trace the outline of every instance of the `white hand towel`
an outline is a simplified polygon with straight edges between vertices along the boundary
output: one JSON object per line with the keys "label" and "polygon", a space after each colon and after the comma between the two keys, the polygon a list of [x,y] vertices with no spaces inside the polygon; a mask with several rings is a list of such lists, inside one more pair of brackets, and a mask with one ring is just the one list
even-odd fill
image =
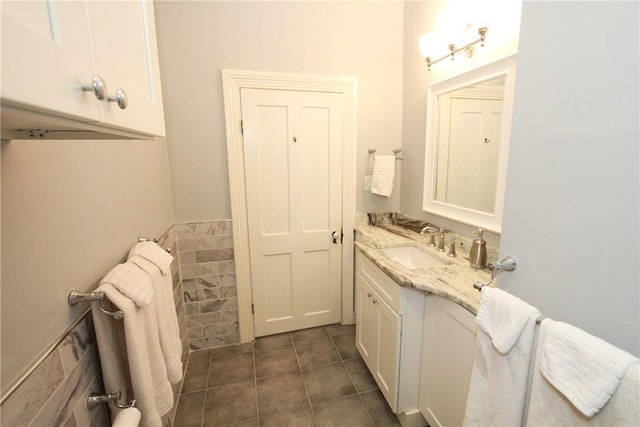
{"label": "white hand towel", "polygon": [[590,417],[597,413],[610,399],[628,368],[633,363],[637,363],[638,359],[632,355],[580,329],[563,322],[553,322],[549,327],[544,344],[540,368],[543,376],[562,393],[585,415]]}
{"label": "white hand towel", "polygon": [[476,341],[476,349],[465,413],[464,426],[520,426],[526,402],[529,371],[535,339],[536,321],[540,314],[536,308],[499,289],[483,287],[480,306],[476,319],[479,329]]}
{"label": "white hand towel", "polygon": [[169,271],[173,258],[170,254],[160,247],[157,243],[150,241],[137,243],[130,251],[128,257],[129,258],[135,255],[138,255],[153,263],[165,274]]}
{"label": "white hand towel", "polygon": [[395,170],[395,156],[389,155],[385,155],[383,156],[375,156],[372,180],[371,185],[371,190],[373,194],[389,197],[392,195]]}
{"label": "white hand towel", "polygon": [[133,301],[138,307],[143,308],[149,305],[153,297],[153,285],[150,277],[142,272],[136,265],[129,263],[124,263],[116,266],[101,280],[101,284],[111,284],[123,294]]}
{"label": "white hand towel", "polygon": [[[637,358],[613,346],[574,327],[547,319],[541,323],[534,367],[528,413],[526,426],[546,426],[550,425],[567,426],[640,426],[640,364]],[[550,381],[560,384],[561,389]],[[586,415],[601,407],[590,416]],[[621,375],[619,382],[615,378]]]}
{"label": "white hand towel", "polygon": [[483,287],[481,297],[480,307],[477,314],[476,321],[478,325],[486,334],[490,336],[493,344],[500,352],[504,354],[508,353],[513,346],[518,340],[524,328],[528,324],[532,314],[540,315],[539,311],[534,307],[514,296],[497,288]]}
{"label": "white hand towel", "polygon": [[136,265],[149,274],[153,281],[156,306],[156,312],[160,342],[169,380],[173,384],[178,383],[182,378],[183,371],[182,358],[182,343],[180,338],[180,334],[174,297],[172,274],[169,267],[167,274],[162,274],[161,270],[153,263],[138,255],[134,255],[128,260]]}
{"label": "white hand towel", "polygon": [[[153,299],[147,308],[139,308],[128,298],[122,294],[112,284],[104,283],[96,289],[103,292],[116,308],[124,312],[124,319],[118,320],[106,315],[93,303],[93,315],[105,386],[108,392],[123,391],[123,400],[136,399],[138,407],[142,413],[142,426],[162,427],[161,416],[167,413],[173,406],[173,391],[168,379],[159,341],[155,303]],[[111,406],[114,420],[118,411],[115,406]],[[149,277],[146,273],[139,269],[140,274]]]}

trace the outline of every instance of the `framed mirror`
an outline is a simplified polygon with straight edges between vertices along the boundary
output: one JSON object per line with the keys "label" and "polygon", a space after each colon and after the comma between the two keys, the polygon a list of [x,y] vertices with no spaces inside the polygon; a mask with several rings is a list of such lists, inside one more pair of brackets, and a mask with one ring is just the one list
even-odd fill
{"label": "framed mirror", "polygon": [[425,211],[497,233],[501,233],[501,227],[510,139],[516,64],[516,55],[514,54],[465,73],[429,85],[427,99],[427,121],[423,207]]}

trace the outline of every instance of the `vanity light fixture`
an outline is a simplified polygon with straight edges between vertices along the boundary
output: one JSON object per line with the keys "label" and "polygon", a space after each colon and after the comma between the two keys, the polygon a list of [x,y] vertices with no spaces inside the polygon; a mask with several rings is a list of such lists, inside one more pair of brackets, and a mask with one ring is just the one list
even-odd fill
{"label": "vanity light fixture", "polygon": [[466,52],[468,56],[473,56],[474,45],[480,43],[480,46],[484,46],[484,44],[488,27],[485,26],[478,28],[478,32],[479,38],[468,43],[461,47],[456,47],[455,43],[448,44],[449,53],[437,59],[433,60],[430,54],[437,49],[437,36],[433,33],[426,34],[420,37],[419,42],[421,52],[430,71],[431,65],[435,64],[447,58],[454,60],[455,55],[461,52]]}

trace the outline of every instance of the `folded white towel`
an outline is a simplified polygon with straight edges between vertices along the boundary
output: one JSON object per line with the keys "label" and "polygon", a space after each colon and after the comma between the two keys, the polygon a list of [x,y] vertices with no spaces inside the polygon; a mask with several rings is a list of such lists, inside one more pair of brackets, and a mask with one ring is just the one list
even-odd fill
{"label": "folded white towel", "polygon": [[178,383],[182,378],[183,371],[182,358],[182,343],[180,337],[179,327],[175,305],[172,276],[170,267],[166,274],[162,274],[159,268],[153,263],[138,255],[134,255],[128,260],[147,272],[152,279],[154,286],[154,290],[159,337],[163,355],[169,380],[173,384]]}
{"label": "folded white towel", "polygon": [[[531,427],[555,425],[560,426],[640,426],[640,364],[637,358],[603,341],[573,327],[568,328],[564,325],[556,326],[554,320],[546,319],[541,323],[533,373],[529,406],[526,425]],[[549,369],[554,381],[559,384],[562,390],[549,379]],[[622,373],[619,382],[614,378]],[[614,381],[618,386],[611,389]],[[597,407],[601,408],[589,416]]]}
{"label": "folded white towel", "polygon": [[597,413],[610,399],[628,368],[633,363],[637,363],[638,359],[632,355],[578,328],[563,322],[553,322],[549,327],[543,349],[540,369],[543,376],[566,397],[571,401],[573,405],[585,415],[590,417]]}
{"label": "folded white towel", "polygon": [[483,287],[482,290],[480,306],[477,314],[476,321],[478,325],[486,334],[490,336],[493,344],[502,354],[507,354],[519,338],[524,328],[528,323],[532,314],[540,315],[539,311],[534,307],[514,296],[497,288]]}
{"label": "folded white towel", "polygon": [[395,169],[395,156],[389,155],[384,155],[382,156],[375,156],[372,180],[371,185],[371,190],[373,194],[382,195],[382,196],[391,197],[393,188]]}
{"label": "folded white towel", "polygon": [[498,289],[483,287],[480,306],[475,322],[480,326],[476,341],[476,349],[465,413],[464,426],[521,426],[522,416],[526,404],[529,372],[534,346],[536,327],[536,321],[540,314],[536,308],[525,303],[516,297]]}
{"label": "folded white towel", "polygon": [[[147,308],[138,308],[133,302],[109,283],[103,283],[97,289],[105,294],[115,307],[124,313],[124,319],[118,320],[101,312],[94,303],[92,309],[105,387],[109,391],[123,390],[123,400],[136,399],[138,407],[142,413],[142,426],[162,427],[161,416],[167,413],[173,406],[173,390],[168,380],[164,361],[160,347],[155,303],[153,299]],[[117,415],[118,409],[111,405],[113,418]],[[143,275],[148,276],[140,270]]]}
{"label": "folded white towel", "polygon": [[116,266],[101,280],[101,284],[111,284],[123,294],[133,301],[138,307],[143,308],[149,305],[153,297],[153,285],[150,277],[136,265],[129,263],[124,263]]}
{"label": "folded white towel", "polygon": [[138,242],[130,251],[128,257],[129,258],[135,255],[138,255],[148,260],[153,263],[165,274],[168,272],[173,260],[173,257],[156,243],[151,241]]}

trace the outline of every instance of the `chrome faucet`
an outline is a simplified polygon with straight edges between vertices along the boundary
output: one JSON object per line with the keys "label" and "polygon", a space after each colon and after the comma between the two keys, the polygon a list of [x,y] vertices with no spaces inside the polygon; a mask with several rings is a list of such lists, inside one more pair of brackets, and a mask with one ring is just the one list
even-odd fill
{"label": "chrome faucet", "polygon": [[446,230],[444,226],[439,226],[438,228],[432,227],[434,226],[426,225],[419,233],[424,235],[428,231],[432,232],[430,240],[428,244],[430,246],[436,246],[433,237],[435,232],[439,233],[439,239],[437,247],[437,251],[444,252],[445,240],[445,236]]}

